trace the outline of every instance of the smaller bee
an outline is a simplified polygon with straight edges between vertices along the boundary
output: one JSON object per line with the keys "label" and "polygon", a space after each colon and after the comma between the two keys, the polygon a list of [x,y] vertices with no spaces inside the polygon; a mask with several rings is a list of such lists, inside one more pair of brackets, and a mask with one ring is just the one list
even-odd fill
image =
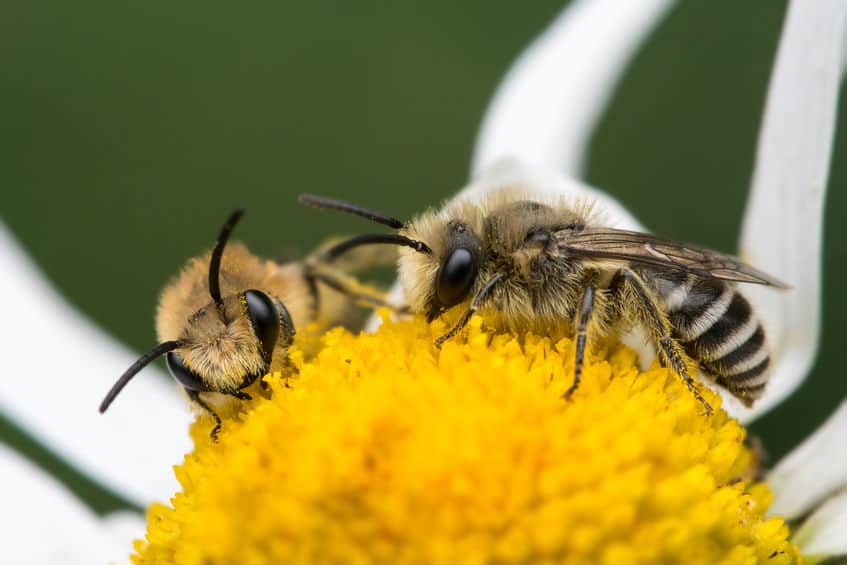
{"label": "smaller bee", "polygon": [[[377,305],[384,305],[381,294],[360,285],[353,279],[327,265],[334,259],[321,249],[305,261],[280,264],[254,256],[240,243],[227,244],[230,235],[245,210],[239,209],[232,213],[220,231],[216,244],[211,251],[190,260],[175,280],[165,287],[161,295],[156,317],[156,330],[161,343],[143,355],[117,380],[100,405],[100,413],[105,412],[119,393],[138,372],[159,356],[164,355],[169,372],[181,385],[191,402],[212,416],[216,424],[210,434],[215,440],[222,424],[220,412],[237,410],[239,401],[252,399],[249,390],[257,383],[264,390],[263,375],[273,371],[296,372],[288,352],[297,328],[318,320],[325,325],[348,318],[348,306],[355,302]],[[364,254],[346,264],[351,270],[371,260],[370,256]]]}
{"label": "smaller bee", "polygon": [[477,198],[456,200],[435,211],[428,211],[406,223],[346,202],[306,195],[300,197],[301,203],[322,208],[331,208],[362,216],[399,230],[398,235],[363,235],[336,246],[344,251],[369,243],[400,244],[399,279],[412,311],[424,313],[430,322],[454,306],[465,309],[457,324],[434,343],[438,347],[458,333],[476,311],[483,313],[494,326],[516,332],[530,331],[556,339],[569,335],[576,339],[574,381],[564,396],[569,397],[579,387],[587,337],[621,336],[637,327],[646,331],[663,364],[674,369],[710,415],[711,409],[688,370],[686,355],[696,361],[703,373],[749,406],[762,394],[767,383],[770,359],[763,328],[748,302],[731,283],[751,283],[787,288],[783,283],[727,255],[643,233],[606,228],[599,223],[588,204],[508,186]]}

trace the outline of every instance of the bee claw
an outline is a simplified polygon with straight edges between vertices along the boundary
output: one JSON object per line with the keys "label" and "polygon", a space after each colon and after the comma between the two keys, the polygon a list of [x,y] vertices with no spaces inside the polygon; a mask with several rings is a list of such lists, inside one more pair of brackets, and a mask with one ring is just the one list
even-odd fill
{"label": "bee claw", "polygon": [[252,400],[252,396],[249,394],[245,392],[238,390],[229,393],[230,395],[235,397],[241,400],[249,401]]}
{"label": "bee claw", "polygon": [[689,388],[694,395],[696,399],[700,402],[703,407],[705,411],[705,416],[709,417],[715,412],[709,403],[701,394],[698,387],[692,383],[689,383]]}

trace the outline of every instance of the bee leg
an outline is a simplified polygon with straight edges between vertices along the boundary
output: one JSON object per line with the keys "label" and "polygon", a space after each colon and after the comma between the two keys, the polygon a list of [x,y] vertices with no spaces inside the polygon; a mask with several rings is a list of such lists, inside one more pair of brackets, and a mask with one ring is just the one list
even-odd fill
{"label": "bee leg", "polygon": [[490,296],[497,284],[505,278],[504,273],[497,273],[487,281],[483,287],[479,290],[473,298],[469,307],[465,312],[457,323],[445,334],[436,339],[434,346],[439,350],[443,343],[455,336],[466,326],[473,314],[483,306],[485,302]]}
{"label": "bee leg", "polygon": [[699,386],[693,378],[688,373],[684,359],[684,355],[678,343],[668,334],[660,338],[660,343],[663,353],[674,372],[681,376],[689,389],[695,397],[704,407],[707,416],[712,414],[713,410],[710,404],[705,399],[700,392]]}
{"label": "bee leg", "polygon": [[438,349],[442,348],[443,343],[457,335],[466,325],[474,313],[476,312],[477,308],[472,304],[463,314],[457,323],[445,334],[436,339],[434,346]]}
{"label": "bee leg", "polygon": [[[315,319],[320,311],[320,298],[315,273],[324,270],[329,270],[335,273],[353,273],[368,268],[396,263],[398,254],[395,246],[375,245],[356,246],[342,251],[337,245],[350,241],[343,238],[333,238],[322,243],[320,247],[311,253],[304,261],[306,282],[312,298],[312,314]],[[385,306],[402,313],[406,313],[407,308],[395,306],[387,302],[383,294],[377,307]],[[357,283],[354,278],[347,275],[348,280],[352,283]],[[374,305],[369,301],[364,300],[369,308]],[[362,285],[348,284],[349,288]],[[335,279],[342,278],[336,275]]]}
{"label": "bee leg", "polygon": [[[287,351],[283,360],[283,366],[281,370],[283,374],[284,382],[284,386],[287,388],[292,388],[289,382],[290,378],[294,375],[299,375],[299,370],[298,368],[291,359]],[[263,380],[262,383],[263,387],[269,386]]]}
{"label": "bee leg", "polygon": [[281,332],[280,333],[279,339],[281,343],[286,349],[286,357],[287,355],[287,350],[293,343],[294,338],[296,334],[296,329],[292,318],[288,310],[281,301],[276,301],[276,305],[280,315]]}
{"label": "bee leg", "polygon": [[630,298],[637,303],[641,320],[647,328],[655,342],[659,347],[661,356],[670,368],[681,377],[697,400],[704,406],[707,415],[712,415],[713,409],[700,392],[699,385],[689,373],[686,365],[684,352],[680,344],[671,336],[671,325],[657,300],[638,274],[628,269],[622,269],[620,273],[625,281],[624,288],[628,289],[631,294]]}
{"label": "bee leg", "polygon": [[206,403],[200,398],[200,394],[198,391],[192,390],[186,388],[185,390],[190,400],[194,402],[209,413],[215,420],[216,424],[210,433],[211,440],[218,441],[218,434],[222,426],[222,421],[219,415]]}
{"label": "bee leg", "polygon": [[[289,349],[292,345],[296,334],[296,328],[288,310],[282,302],[278,302],[277,306],[280,313],[281,330],[279,339],[281,344],[285,349],[282,359],[282,371],[284,375],[286,388],[291,388],[288,381],[292,374],[298,374],[299,370],[292,360],[289,353]],[[263,391],[269,390],[268,384],[262,379],[260,379],[260,385]]]}
{"label": "bee leg", "polygon": [[310,275],[307,268],[305,276],[304,277],[309,295],[311,298],[311,303],[309,309],[311,319],[315,320],[318,318],[321,306],[320,295],[316,279]]}
{"label": "bee leg", "polygon": [[579,309],[578,313],[577,324],[575,335],[576,339],[574,374],[574,379],[572,384],[564,394],[564,398],[567,399],[576,391],[580,383],[586,345],[587,328],[593,310],[595,289],[590,284],[585,287]]}
{"label": "bee leg", "polygon": [[386,307],[399,314],[409,314],[409,306],[400,306],[389,302],[386,293],[366,286],[353,277],[325,267],[311,266],[308,271],[307,280],[319,282],[347,296],[354,302],[370,308]]}

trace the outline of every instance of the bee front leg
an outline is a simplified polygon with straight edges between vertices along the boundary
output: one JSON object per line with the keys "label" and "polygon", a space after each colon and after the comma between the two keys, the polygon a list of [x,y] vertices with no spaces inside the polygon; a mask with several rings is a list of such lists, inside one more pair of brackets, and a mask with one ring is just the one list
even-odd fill
{"label": "bee front leg", "polygon": [[668,366],[683,379],[689,389],[695,397],[704,407],[707,415],[712,415],[713,409],[701,394],[699,386],[692,376],[688,373],[684,351],[678,342],[671,336],[671,326],[657,299],[638,274],[628,269],[621,269],[620,274],[623,278],[624,282],[622,290],[625,294],[623,299],[634,302],[634,310],[638,313],[640,320],[646,327],[654,342],[658,346],[660,355]]}
{"label": "bee front leg", "polygon": [[485,284],[476,294],[473,298],[469,307],[456,324],[448,333],[441,336],[436,340],[434,344],[437,349],[440,349],[444,342],[450,339],[460,332],[467,324],[474,313],[482,307],[498,283],[504,279],[505,275],[501,273],[497,273],[490,279]]}
{"label": "bee front leg", "polygon": [[472,304],[463,314],[457,323],[445,334],[436,339],[434,346],[439,350],[447,340],[451,339],[461,331],[467,324],[470,319],[477,309]]}
{"label": "bee front leg", "polygon": [[[289,382],[290,377],[299,374],[299,370],[286,351],[286,354],[283,360],[283,364],[282,371],[284,375],[284,386],[287,388],[292,388]],[[268,389],[268,384],[261,380],[261,385],[264,391]]]}
{"label": "bee front leg", "polygon": [[575,340],[576,338],[575,351],[574,379],[572,384],[564,394],[563,397],[567,400],[576,391],[580,383],[586,346],[587,328],[593,311],[595,291],[595,288],[589,284],[584,289],[576,321]]}
{"label": "bee front leg", "polygon": [[199,391],[184,388],[190,400],[194,402],[210,414],[214,419],[216,423],[211,432],[210,436],[214,441],[218,441],[218,434],[222,426],[222,421],[219,415],[205,402],[201,399]]}
{"label": "bee front leg", "polygon": [[[296,334],[296,329],[292,318],[288,310],[282,302],[278,300],[277,308],[280,313],[280,331],[279,344],[284,347],[281,370],[284,375],[286,388],[291,388],[288,381],[291,375],[295,375],[300,372],[292,360],[289,353],[289,349],[292,345]],[[262,379],[260,379],[260,386],[266,393],[269,389],[269,385]]]}

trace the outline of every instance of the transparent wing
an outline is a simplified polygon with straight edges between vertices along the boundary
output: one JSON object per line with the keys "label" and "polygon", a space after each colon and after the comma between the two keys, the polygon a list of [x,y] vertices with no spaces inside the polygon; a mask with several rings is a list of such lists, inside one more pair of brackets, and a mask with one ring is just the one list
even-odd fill
{"label": "transparent wing", "polygon": [[597,259],[616,260],[629,263],[636,263],[679,270],[699,276],[738,282],[760,284],[789,289],[789,286],[773,277],[746,264],[738,258],[714,251],[675,241],[658,238],[650,234],[607,228],[587,228],[579,231],[565,230],[556,232],[554,236],[561,252],[569,256]]}

